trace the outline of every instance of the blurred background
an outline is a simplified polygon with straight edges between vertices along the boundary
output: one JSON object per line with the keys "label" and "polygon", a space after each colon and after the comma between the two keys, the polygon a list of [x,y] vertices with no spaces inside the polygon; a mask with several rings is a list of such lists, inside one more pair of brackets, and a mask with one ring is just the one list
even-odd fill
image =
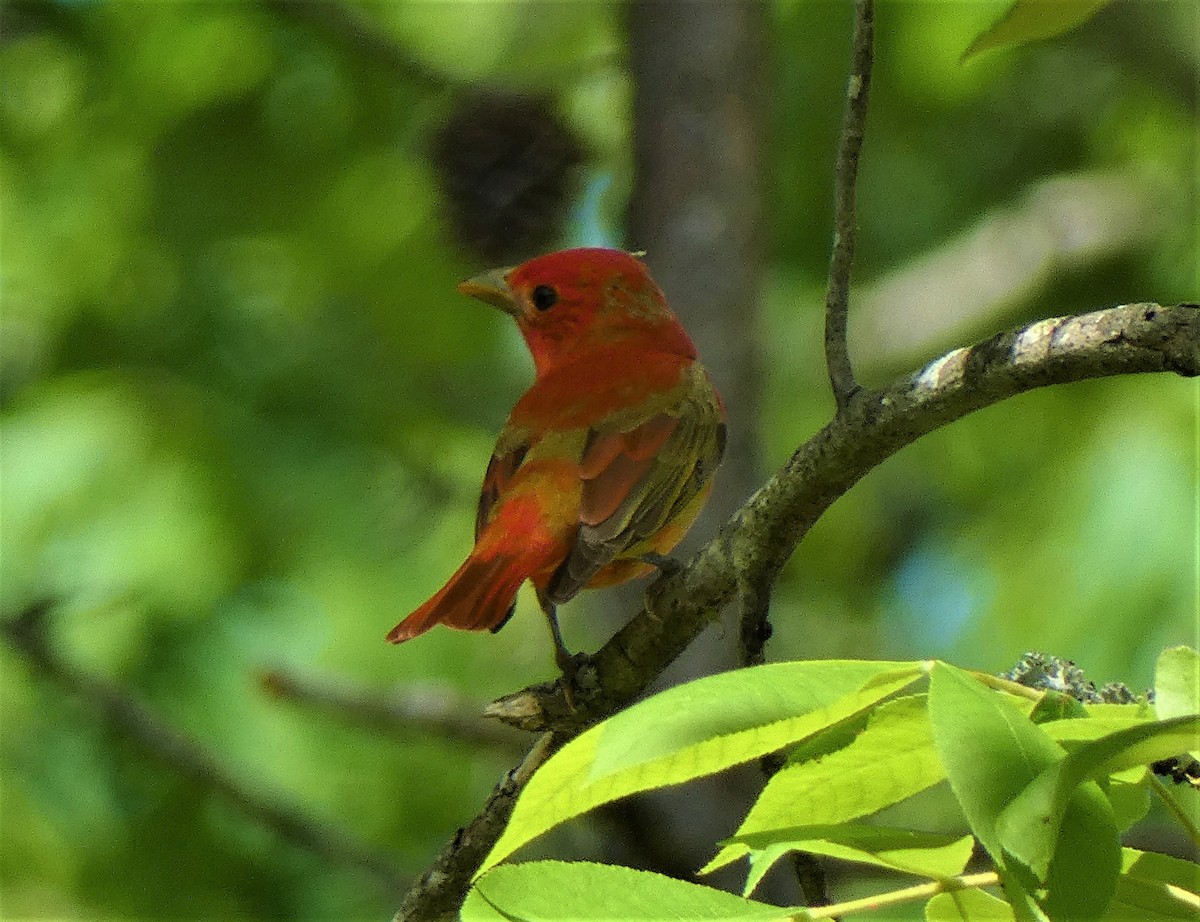
{"label": "blurred background", "polygon": [[[530,596],[498,636],[436,631],[397,649],[383,634],[442,584],[469,548],[477,490],[495,435],[532,372],[521,342],[504,317],[454,293],[464,276],[565,245],[602,244],[639,248],[697,341],[729,404],[732,447],[696,546],[833,411],[820,349],[834,154],[848,62],[849,4],[814,0],[759,2],[134,2],[6,0],[0,7],[0,607],[8,643],[0,645],[0,910],[5,918],[385,919],[440,846],[475,812],[526,742],[480,725],[483,702],[554,674],[545,628]],[[1139,300],[1198,300],[1197,146],[1200,13],[1186,0],[1116,2],[1067,37],[959,61],[964,49],[1007,8],[992,2],[881,3],[875,77],[860,186],[851,352],[862,380],[879,385],[954,347],[1033,319]],[[927,437],[874,471],[822,519],[784,572],[773,604],[772,658],[940,658],[1000,671],[1032,648],[1076,660],[1092,679],[1145,689],[1162,646],[1197,641],[1197,383],[1159,375],[1076,384],[1015,398]],[[701,790],[674,801],[615,809],[559,834],[546,852],[693,871],[737,821],[737,800]],[[594,650],[630,613],[637,590],[584,595],[562,612],[568,644]],[[736,632],[715,627],[670,680],[734,664]],[[1138,840],[1174,847],[1153,813]],[[833,874],[838,899],[871,884]]]}

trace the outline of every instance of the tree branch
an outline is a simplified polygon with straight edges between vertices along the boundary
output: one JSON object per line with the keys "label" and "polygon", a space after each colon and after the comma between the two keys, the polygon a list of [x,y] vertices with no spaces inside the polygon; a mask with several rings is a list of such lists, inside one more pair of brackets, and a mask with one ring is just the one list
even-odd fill
{"label": "tree branch", "polygon": [[248,816],[290,842],[332,861],[364,870],[391,891],[400,891],[408,883],[390,858],[380,850],[350,838],[346,833],[302,814],[264,794],[248,788],[198,744],[172,728],[121,689],[71,665],[58,655],[46,638],[45,619],[51,606],[45,602],[32,606],[15,618],[0,619],[0,634],[14,650],[54,682],[99,710],[112,724],[158,758],[191,779],[215,791]]}
{"label": "tree branch", "polygon": [[[550,750],[633,701],[734,597],[741,572],[750,571],[772,581],[801,540],[829,506],[872,469],[921,436],[1004,399],[1039,387],[1131,373],[1172,372],[1187,376],[1200,376],[1200,305],[1159,306],[1148,302],[1042,321],[954,351],[878,391],[860,393],[847,408],[798,449],[787,462],[680,571],[649,586],[646,606],[595,655],[591,664],[580,672],[569,704],[562,680],[529,688],[493,703],[489,714],[526,730],[552,730]],[[503,828],[526,774],[513,773],[470,827],[470,849],[444,849],[436,867],[408,897],[398,919],[423,920],[449,918],[465,896],[472,876],[494,839]]]}
{"label": "tree branch", "polygon": [[855,194],[859,156],[864,136],[873,58],[873,0],[855,0],[855,19],[851,67],[836,164],[835,181],[834,236],[827,287],[825,323],[825,352],[830,381],[839,411],[843,411],[859,387],[855,380],[847,347],[847,321],[851,270],[856,238]]}

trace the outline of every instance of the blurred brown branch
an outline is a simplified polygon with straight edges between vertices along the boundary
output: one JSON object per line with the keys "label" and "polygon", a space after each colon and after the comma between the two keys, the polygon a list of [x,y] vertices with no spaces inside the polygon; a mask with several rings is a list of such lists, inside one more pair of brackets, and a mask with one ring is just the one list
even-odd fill
{"label": "blurred brown branch", "polygon": [[0,634],[12,649],[66,691],[96,708],[112,725],[175,770],[222,796],[233,806],[283,839],[336,863],[358,868],[398,893],[407,882],[389,856],[375,848],[354,839],[341,830],[313,819],[244,783],[213,758],[202,746],[169,726],[124,690],[68,663],[54,649],[47,638],[46,621],[52,606],[48,601],[27,607],[20,615],[0,620]]}
{"label": "blurred brown branch", "polygon": [[430,687],[410,687],[387,694],[340,679],[316,678],[278,669],[263,673],[260,682],[267,692],[283,700],[315,709],[358,726],[391,734],[410,736],[414,733],[426,733],[472,745],[500,748],[506,752],[525,748],[526,739],[515,730],[484,719],[483,706],[462,699],[449,689]]}

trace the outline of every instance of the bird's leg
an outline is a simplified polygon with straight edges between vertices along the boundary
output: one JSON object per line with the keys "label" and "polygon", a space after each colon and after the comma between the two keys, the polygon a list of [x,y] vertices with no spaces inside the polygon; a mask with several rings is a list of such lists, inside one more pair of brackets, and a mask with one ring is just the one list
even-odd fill
{"label": "bird's leg", "polygon": [[555,649],[555,661],[559,668],[567,679],[569,684],[577,672],[585,655],[581,654],[577,656],[571,653],[563,641],[557,618],[555,605],[542,590],[537,590],[537,598],[540,606],[546,617]]}

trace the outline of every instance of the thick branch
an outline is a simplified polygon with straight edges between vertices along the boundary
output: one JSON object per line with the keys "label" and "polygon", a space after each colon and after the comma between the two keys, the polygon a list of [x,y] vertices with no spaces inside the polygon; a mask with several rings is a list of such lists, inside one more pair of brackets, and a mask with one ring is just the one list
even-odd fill
{"label": "thick branch", "polygon": [[340,830],[321,823],[243,784],[199,745],[160,720],[143,705],[117,687],[79,669],[62,659],[47,641],[44,622],[50,606],[44,604],[33,606],[17,617],[0,620],[0,633],[13,649],[61,687],[89,703],[122,732],[177,771],[218,793],[248,816],[277,833],[282,838],[338,864],[353,866],[370,874],[390,890],[398,891],[406,881],[387,854],[352,839]]}
{"label": "thick branch", "polygon": [[[490,714],[527,730],[553,730],[532,754],[539,761],[570,738],[633,701],[734,597],[741,573],[752,581],[772,580],[822,513],[869,471],[919,437],[977,410],[1038,387],[1130,373],[1173,372],[1186,376],[1200,376],[1200,305],[1133,304],[1078,316],[1045,320],[955,351],[879,391],[858,393],[838,416],[799,448],[790,459],[679,572],[649,587],[646,606],[596,654],[568,704],[561,680],[529,688],[492,704]],[[468,828],[469,850],[449,844],[434,867],[408,897],[397,919],[418,920],[449,919],[467,892],[471,877],[503,827],[528,773],[519,771],[510,776]]]}
{"label": "thick branch", "polygon": [[873,58],[873,0],[855,0],[855,20],[851,66],[835,171],[834,234],[826,297],[825,350],[830,381],[839,411],[845,409],[857,388],[847,348],[847,321],[851,271],[856,238],[855,194],[859,156],[864,135]]}

